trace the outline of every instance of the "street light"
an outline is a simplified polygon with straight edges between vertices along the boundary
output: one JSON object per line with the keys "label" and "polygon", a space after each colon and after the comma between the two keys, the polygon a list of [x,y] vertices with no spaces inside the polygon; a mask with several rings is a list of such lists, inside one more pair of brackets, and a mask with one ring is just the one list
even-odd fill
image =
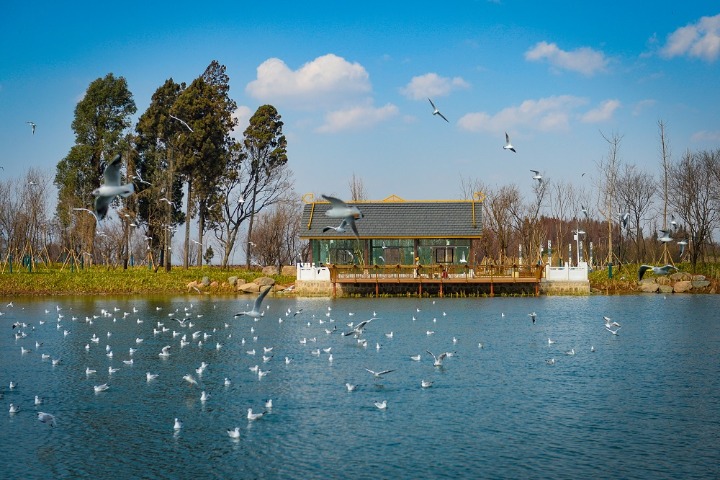
{"label": "street light", "polygon": [[577,266],[579,266],[580,262],[580,241],[579,239],[580,235],[585,235],[586,232],[578,229],[573,231],[574,233],[574,238],[576,242],[577,258]]}

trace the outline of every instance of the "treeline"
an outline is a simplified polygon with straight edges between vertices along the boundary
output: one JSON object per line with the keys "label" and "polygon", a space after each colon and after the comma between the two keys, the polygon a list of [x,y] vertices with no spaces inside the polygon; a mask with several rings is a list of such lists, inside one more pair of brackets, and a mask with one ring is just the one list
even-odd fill
{"label": "treeline", "polygon": [[694,152],[687,151],[674,161],[671,157],[665,122],[658,123],[659,152],[658,167],[655,171],[645,171],[621,158],[621,135],[603,136],[608,145],[608,154],[595,165],[591,189],[585,189],[568,180],[555,181],[541,174],[534,178],[528,173],[528,179],[533,182],[533,193],[530,198],[523,198],[517,185],[490,186],[477,179],[466,179],[461,182],[465,198],[483,198],[483,224],[486,234],[476,247],[475,258],[488,258],[516,262],[522,254],[525,261],[577,264],[579,247],[582,251],[581,261],[592,261],[593,266],[603,266],[609,263],[671,263],[687,261],[695,268],[699,262],[717,262],[717,244],[713,238],[720,225],[720,149]]}
{"label": "treeline", "polygon": [[[212,233],[221,265],[228,266],[238,246],[243,242],[248,268],[253,263],[277,264],[291,262],[299,251],[291,220],[278,232],[268,226],[288,219],[287,211],[298,207],[286,150],[287,144],[280,115],[272,105],[259,106],[241,136],[237,135],[236,103],[229,95],[229,79],[224,66],[213,60],[204,72],[188,85],[169,79],[154,92],[149,106],[133,126],[130,118],[138,112],[125,78],[109,74],[92,82],[76,106],[72,127],[76,141],[66,156],[59,160],[53,181],[58,191],[57,206],[53,216],[48,211],[48,179],[33,169],[23,181],[3,180],[0,184],[0,227],[4,257],[31,255],[45,261],[99,262],[126,266],[132,262],[149,262],[157,268],[171,266],[173,236],[181,236],[183,265],[208,263],[217,257],[206,235]],[[118,154],[122,155],[126,180],[134,183],[136,194],[114,201],[115,213],[99,224],[91,213],[94,202],[93,191],[101,185],[105,166]],[[191,238],[190,225],[197,224],[197,238]]]}
{"label": "treeline", "polygon": [[[147,109],[132,126],[136,106],[125,79],[109,74],[92,82],[76,108],[72,125],[76,143],[58,163],[53,180],[46,173],[30,167],[23,179],[0,179],[0,251],[4,269],[10,258],[33,258],[33,262],[103,263],[116,266],[141,263],[171,269],[173,238],[179,238],[182,251],[174,255],[186,266],[212,262],[228,267],[238,247],[242,247],[247,266],[290,264],[304,256],[307,245],[299,242],[301,203],[294,190],[281,116],[272,105],[260,105],[240,135],[225,67],[214,61],[189,85],[168,79],[154,93]],[[686,152],[673,160],[664,122],[658,122],[658,164],[651,172],[622,160],[622,135],[602,136],[608,147],[607,155],[596,163],[590,188],[578,187],[579,182],[552,179],[543,172],[528,177],[533,193],[524,199],[517,185],[489,186],[480,179],[461,178],[462,196],[482,200],[484,237],[473,245],[472,262],[517,263],[576,263],[580,246],[583,259],[599,267],[610,263],[716,262],[718,248],[713,236],[720,226],[720,150]],[[123,155],[125,180],[135,184],[136,194],[115,200],[113,213],[99,225],[92,214],[94,189],[101,184],[104,167],[117,154]],[[354,175],[348,183],[350,200],[365,200],[364,180]],[[51,180],[59,191],[54,213],[49,210]],[[197,237],[192,239],[190,225],[195,223]]]}

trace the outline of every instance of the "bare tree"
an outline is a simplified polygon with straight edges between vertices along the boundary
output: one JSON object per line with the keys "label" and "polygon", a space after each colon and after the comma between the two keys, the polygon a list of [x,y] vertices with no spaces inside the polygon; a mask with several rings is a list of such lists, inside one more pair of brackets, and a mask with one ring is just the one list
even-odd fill
{"label": "bare tree", "polygon": [[[618,177],[617,186],[618,198],[621,208],[618,214],[618,222],[621,235],[624,228],[634,245],[635,260],[641,262],[646,257],[645,245],[644,226],[648,220],[648,215],[652,206],[652,200],[655,194],[655,180],[649,173],[639,171],[634,165],[626,165]],[[623,220],[625,213],[629,217]]]}
{"label": "bare tree", "polygon": [[616,133],[609,137],[601,132],[602,137],[608,144],[609,149],[607,157],[601,160],[598,165],[599,175],[599,181],[598,190],[600,210],[608,224],[608,240],[607,263],[612,263],[613,257],[613,228],[617,210],[615,206],[617,199],[617,180],[619,173],[621,162],[619,151],[622,136]]}
{"label": "bare tree", "polygon": [[349,182],[350,194],[351,201],[363,201],[367,199],[366,189],[362,178],[358,176],[353,172],[352,176]]}
{"label": "bare tree", "polygon": [[686,152],[678,163],[673,165],[669,171],[669,184],[671,193],[668,203],[675,211],[684,224],[690,234],[689,251],[690,260],[694,270],[700,257],[711,240],[712,232],[717,227],[720,217],[717,207],[717,187],[716,183],[717,171],[720,167],[720,150],[715,151],[705,151],[696,153]]}
{"label": "bare tree", "polygon": [[252,258],[253,262],[263,265],[276,265],[280,274],[280,266],[291,264],[300,253],[299,233],[300,229],[299,203],[288,198],[282,201],[277,202],[272,209],[256,217],[256,223],[250,240],[254,244]]}
{"label": "bare tree", "polygon": [[565,239],[568,234],[568,228],[570,220],[577,217],[578,207],[579,203],[577,190],[573,184],[569,182],[555,182],[551,188],[550,211],[555,224],[554,229],[554,243],[555,250],[561,259],[566,248]]}
{"label": "bare tree", "polygon": [[511,242],[513,231],[513,221],[514,217],[513,212],[517,212],[520,208],[521,202],[521,198],[518,188],[514,185],[500,187],[497,191],[489,191],[483,204],[484,220],[484,225],[487,229],[494,237],[497,244],[498,254],[500,263],[504,263],[508,248]]}

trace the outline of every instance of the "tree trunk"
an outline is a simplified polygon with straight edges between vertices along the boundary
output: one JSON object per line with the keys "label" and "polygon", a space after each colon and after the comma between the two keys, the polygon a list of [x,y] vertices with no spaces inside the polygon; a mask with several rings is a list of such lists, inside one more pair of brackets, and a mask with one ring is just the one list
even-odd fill
{"label": "tree trunk", "polygon": [[188,176],[188,192],[186,213],[185,226],[184,251],[184,268],[187,269],[189,268],[189,252],[190,230],[191,214],[192,200],[192,178]]}
{"label": "tree trunk", "polygon": [[249,221],[247,240],[246,251],[246,269],[250,270],[251,256],[251,250],[252,244],[251,239],[255,213],[255,207],[257,191],[257,177],[253,185],[252,204],[251,209],[251,213]]}
{"label": "tree trunk", "polygon": [[199,214],[198,237],[198,242],[197,265],[202,267],[203,257],[203,237],[205,218],[205,210],[204,212],[205,203],[203,199],[199,205]]}

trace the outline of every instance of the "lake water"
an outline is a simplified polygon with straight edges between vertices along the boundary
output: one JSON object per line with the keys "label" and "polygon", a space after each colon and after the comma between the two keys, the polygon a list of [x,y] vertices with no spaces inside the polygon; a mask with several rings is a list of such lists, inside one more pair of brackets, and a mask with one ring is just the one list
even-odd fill
{"label": "lake water", "polygon": [[[0,406],[0,443],[3,447],[0,468],[2,478],[354,478],[719,478],[720,472],[720,296],[682,295],[441,299],[305,299],[266,297],[263,319],[233,318],[252,298],[167,297],[10,298],[0,299]],[[367,347],[339,332],[375,315],[364,331]],[[267,398],[274,402],[263,418],[249,422],[246,410],[264,411]],[[604,329],[603,314],[623,325],[616,336]],[[437,368],[427,351],[453,353]],[[38,410],[55,415],[56,427],[37,421]],[[395,370],[376,380],[367,370]],[[226,431],[239,426],[240,439],[231,439]],[[167,314],[195,323],[184,328]],[[182,379],[187,373],[199,380],[196,387]],[[255,365],[269,374],[261,378],[249,368]],[[263,363],[263,347],[272,348],[268,362]],[[166,344],[171,346],[167,359],[158,355]],[[93,386],[105,383],[109,389],[96,394]],[[209,364],[201,376],[195,372],[203,361]],[[387,408],[380,411],[373,402],[386,400]],[[18,413],[8,414],[10,403],[20,407]],[[175,417],[184,423],[179,431],[174,430]],[[14,322],[27,322],[27,327],[10,328]],[[421,380],[433,381],[430,388],[421,388]],[[191,344],[180,347],[183,333]],[[527,314],[537,312],[535,325]],[[159,375],[148,382],[146,372]],[[358,385],[351,393],[345,383]],[[28,335],[16,340],[19,329]],[[202,390],[211,396],[202,403]]]}

